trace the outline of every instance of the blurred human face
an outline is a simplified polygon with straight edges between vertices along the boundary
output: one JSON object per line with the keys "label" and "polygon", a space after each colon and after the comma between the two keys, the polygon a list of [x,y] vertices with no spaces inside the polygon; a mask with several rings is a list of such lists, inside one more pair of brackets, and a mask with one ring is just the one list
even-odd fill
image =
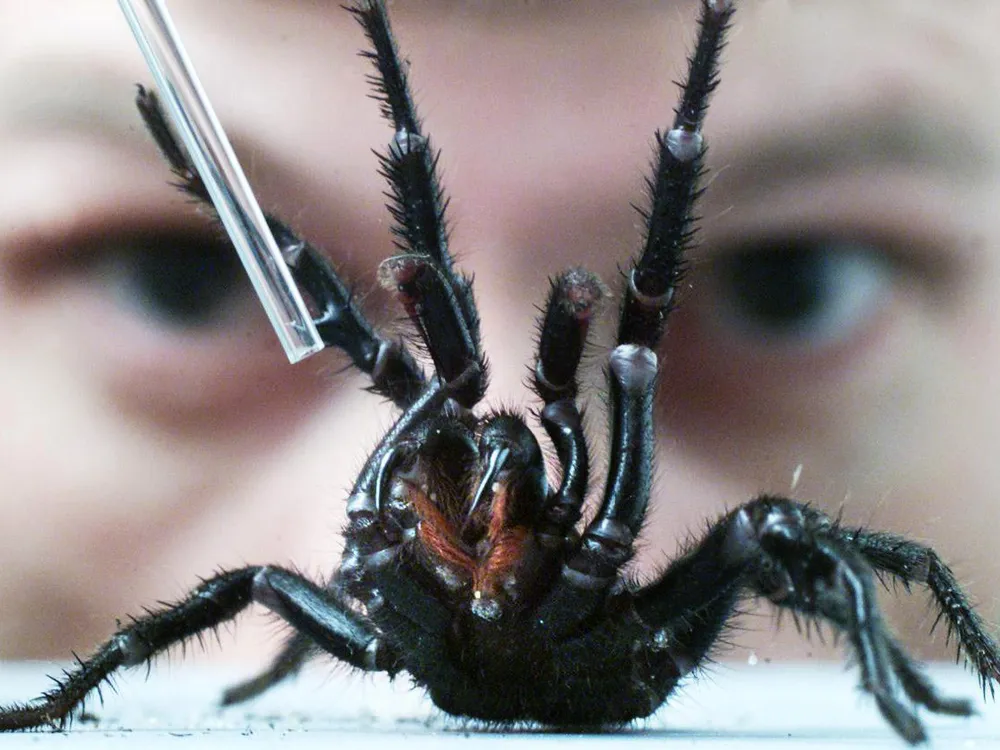
{"label": "blurred human face", "polygon": [[[932,541],[991,606],[1000,569],[983,530],[997,527],[999,398],[991,380],[1000,363],[1000,251],[998,122],[1000,57],[991,34],[1000,17],[992,2],[967,0],[958,14],[934,0],[845,0],[813,3],[743,2],[708,123],[710,186],[701,208],[701,241],[662,356],[659,476],[643,564],[656,565],[707,517],[767,489],[843,510],[847,522],[886,527]],[[217,566],[290,561],[321,575],[335,564],[344,489],[390,418],[333,351],[290,368],[211,224],[168,185],[170,176],[133,110],[132,84],[150,80],[124,22],[110,3],[0,0],[0,411],[0,464],[5,522],[0,529],[0,641],[4,656],[60,656],[110,634],[116,617],[157,599],[170,599]],[[611,283],[640,240],[637,213],[653,130],[668,124],[696,12],[695,2],[571,3],[396,2],[393,17],[429,130],[441,148],[455,252],[475,276],[494,376],[490,404],[534,404],[521,384],[532,353],[533,316],[552,272],[584,262]],[[373,148],[383,148],[390,134],[367,95],[361,33],[335,2],[172,2],[170,8],[263,204],[329,253],[379,321],[391,324],[398,313],[372,290],[375,266],[391,249]],[[595,342],[589,381],[599,388],[607,335]],[[927,624],[909,617],[911,640],[922,644]],[[241,627],[239,644],[250,650],[261,636]],[[601,443],[601,419],[592,419],[593,443]],[[739,640],[766,649],[769,635]]]}

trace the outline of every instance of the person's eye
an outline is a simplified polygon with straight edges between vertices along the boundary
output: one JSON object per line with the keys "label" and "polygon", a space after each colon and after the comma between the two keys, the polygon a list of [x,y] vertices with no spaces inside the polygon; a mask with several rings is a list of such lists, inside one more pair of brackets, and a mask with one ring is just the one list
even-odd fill
{"label": "person's eye", "polygon": [[106,223],[93,231],[43,239],[26,247],[9,268],[22,307],[34,326],[60,332],[74,352],[69,356],[87,364],[86,373],[120,408],[155,418],[216,418],[237,404],[244,405],[255,388],[270,387],[290,394],[311,371],[307,368],[291,374],[234,248],[218,228],[208,222],[122,223],[117,228]]}
{"label": "person's eye", "polygon": [[207,233],[168,231],[147,231],[135,233],[115,235],[90,242],[86,252],[91,264],[90,270],[110,297],[125,309],[135,312],[151,324],[171,329],[209,332],[213,327],[238,325],[243,317],[253,310],[252,290],[235,251],[226,239]]}
{"label": "person's eye", "polygon": [[888,256],[879,248],[859,240],[830,237],[801,236],[755,243],[745,248],[727,252],[709,261],[703,272],[699,308],[707,323],[723,332],[729,332],[752,346],[783,347],[816,351],[846,340],[859,331],[890,300],[897,272]]}

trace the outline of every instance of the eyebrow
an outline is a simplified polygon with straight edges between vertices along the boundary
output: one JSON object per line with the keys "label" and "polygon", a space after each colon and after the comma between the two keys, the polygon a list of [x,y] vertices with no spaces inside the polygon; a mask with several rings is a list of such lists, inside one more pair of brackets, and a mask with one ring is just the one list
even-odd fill
{"label": "eyebrow", "polygon": [[731,190],[755,189],[807,178],[819,178],[836,173],[879,166],[911,167],[934,172],[983,176],[994,171],[997,155],[994,145],[959,118],[942,116],[925,101],[904,103],[888,109],[882,104],[852,110],[842,109],[832,113],[821,113],[796,121],[780,122],[768,133],[746,135],[734,142],[732,136],[716,135],[714,142],[722,155],[715,159],[715,169]]}
{"label": "eyebrow", "polygon": [[3,130],[41,132],[71,132],[94,137],[122,146],[148,149],[150,142],[134,104],[135,82],[106,71],[74,67],[69,59],[33,61],[31,75],[8,75],[0,79],[0,88],[4,93],[5,104],[0,110],[0,126]]}
{"label": "eyebrow", "polygon": [[[33,69],[31,77],[0,76],[0,89],[3,93],[4,106],[0,107],[0,139],[7,133],[21,132],[58,134],[105,143],[120,152],[127,152],[147,158],[160,157],[155,141],[148,132],[135,104],[135,81],[131,75],[97,68],[78,70],[67,60],[58,60]],[[250,153],[254,169],[265,170],[275,177],[284,173],[287,166],[255,131],[237,119],[222,124],[246,170]]]}
{"label": "eyebrow", "polygon": [[[746,132],[740,137],[716,133],[709,144],[715,173],[731,191],[753,191],[798,180],[821,177],[875,165],[911,167],[955,174],[985,175],[994,172],[999,155],[993,144],[958,117],[945,117],[926,99],[902,101],[890,108],[878,102],[866,107],[842,108],[801,119],[780,121],[769,131]],[[134,105],[134,80],[107,70],[87,69],[81,72],[69,58],[32,61],[32,74],[0,77],[5,106],[0,109],[0,132],[6,129],[73,133],[98,138],[120,148],[153,154],[152,143]],[[252,143],[231,124],[224,124],[233,142],[259,150],[260,143]]]}

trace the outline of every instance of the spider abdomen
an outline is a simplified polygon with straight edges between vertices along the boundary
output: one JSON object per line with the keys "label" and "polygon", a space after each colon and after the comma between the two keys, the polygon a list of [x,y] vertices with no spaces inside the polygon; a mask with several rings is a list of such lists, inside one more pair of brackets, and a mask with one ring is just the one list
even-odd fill
{"label": "spider abdomen", "polygon": [[[649,715],[659,708],[676,686],[680,673],[668,651],[651,648],[648,630],[630,614],[625,613],[601,618],[594,628],[567,640],[554,640],[545,623],[529,616],[505,618],[503,622],[487,623],[460,618],[445,647],[450,669],[441,670],[439,665],[425,672],[418,663],[406,668],[418,683],[427,689],[436,706],[451,714],[492,722],[530,722],[563,727],[590,727],[623,724]],[[411,653],[415,662],[424,662],[423,653]]]}

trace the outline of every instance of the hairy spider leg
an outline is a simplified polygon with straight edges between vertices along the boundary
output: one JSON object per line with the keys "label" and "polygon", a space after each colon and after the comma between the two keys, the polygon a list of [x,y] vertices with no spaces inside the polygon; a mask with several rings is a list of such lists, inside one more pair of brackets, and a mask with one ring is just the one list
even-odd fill
{"label": "hairy spider leg", "polygon": [[454,399],[469,409],[481,400],[487,388],[487,364],[481,350],[480,324],[472,292],[472,280],[456,270],[449,249],[445,214],[448,203],[438,178],[438,152],[434,150],[418,116],[407,77],[389,23],[384,3],[380,0],[367,0],[346,9],[354,15],[374,49],[359,53],[372,62],[376,73],[367,76],[384,117],[395,130],[386,153],[377,153],[381,174],[388,180],[388,208],[395,222],[392,231],[401,254],[385,261],[379,273],[382,284],[395,291],[418,331],[440,377],[450,382],[476,362],[479,374]]}
{"label": "hairy spider leg", "polygon": [[[297,237],[287,225],[273,215],[264,214],[269,226],[297,284],[317,308],[316,326],[325,344],[343,350],[355,366],[372,379],[370,390],[393,401],[399,407],[405,409],[413,403],[425,387],[425,378],[416,362],[401,342],[389,340],[377,333],[358,305],[349,287],[336,273],[324,256],[308,243]],[[176,186],[215,212],[208,192],[185,150],[170,127],[156,93],[139,85],[136,100],[137,107],[148,129],[179,180]]]}
{"label": "hairy spider leg", "polygon": [[375,633],[362,617],[339,604],[332,593],[291,571],[272,566],[252,566],[223,572],[205,581],[180,602],[147,613],[123,627],[91,656],[65,672],[53,688],[31,703],[4,707],[0,711],[0,732],[47,725],[63,727],[74,710],[83,704],[87,696],[119,669],[143,664],[172,645],[202,634],[233,618],[253,602],[262,603],[322,648],[345,662],[366,669],[391,667],[377,658]]}
{"label": "hairy spider leg", "polygon": [[701,192],[699,185],[705,151],[701,130],[709,98],[717,86],[719,58],[734,10],[729,2],[702,2],[697,48],[689,60],[689,68],[671,130],[656,135],[657,153],[654,178],[647,180],[650,208],[640,211],[646,222],[645,245],[627,275],[616,346],[609,358],[608,387],[611,424],[609,444],[610,462],[602,504],[574,550],[568,555],[560,578],[539,611],[558,630],[570,632],[602,605],[622,566],[632,558],[634,541],[644,520],[650,493],[654,447],[653,406],[658,369],[655,350],[664,329],[683,270],[683,253],[693,240],[694,206]]}
{"label": "hairy spider leg", "polygon": [[843,539],[858,549],[878,574],[886,574],[899,581],[908,589],[913,582],[925,586],[931,593],[933,603],[938,611],[933,628],[943,620],[946,626],[949,640],[954,637],[960,654],[964,654],[976,671],[984,692],[995,693],[995,683],[1000,677],[1000,649],[957,581],[954,574],[933,549],[895,534],[858,529],[850,530],[836,527]]}
{"label": "hairy spider leg", "polygon": [[[44,725],[64,726],[73,710],[118,669],[141,665],[171,646],[202,634],[230,620],[254,602],[264,605],[291,625],[310,644],[359,669],[384,671],[393,674],[399,669],[398,658],[367,620],[344,603],[338,587],[321,587],[295,572],[275,566],[252,566],[220,573],[199,585],[183,600],[138,617],[117,632],[90,657],[68,670],[56,686],[32,704],[0,708],[0,732]],[[404,412],[374,450],[356,482],[348,508],[355,525],[368,527],[370,534],[358,533],[360,553],[378,554],[389,546],[380,546],[380,529],[375,522],[379,493],[384,491],[386,468],[401,437],[444,407],[446,401],[478,374],[473,366],[451,386],[438,380],[432,381],[413,405]],[[277,681],[272,669],[262,679]]]}
{"label": "hairy spider leg", "polygon": [[[899,699],[900,688],[910,701],[933,712],[957,715],[971,715],[972,707],[968,701],[940,696],[898,643],[882,619],[875,596],[873,572],[862,543],[857,543],[857,532],[846,532],[821,512],[786,498],[762,496],[728,513],[710,527],[705,537],[670,565],[658,579],[634,594],[637,615],[658,630],[646,648],[669,651],[686,672],[695,668],[706,657],[716,637],[745,593],[768,598],[772,603],[802,615],[828,622],[845,635],[857,656],[863,688],[873,696],[883,716],[904,739],[913,744],[926,740],[926,734],[914,711]],[[969,637],[959,631],[960,648],[971,656],[978,669],[989,663],[992,673],[979,672],[985,681],[996,681],[997,647],[981,628]],[[904,561],[904,554],[890,553],[884,571]],[[976,659],[976,647],[989,651],[989,657]]]}

